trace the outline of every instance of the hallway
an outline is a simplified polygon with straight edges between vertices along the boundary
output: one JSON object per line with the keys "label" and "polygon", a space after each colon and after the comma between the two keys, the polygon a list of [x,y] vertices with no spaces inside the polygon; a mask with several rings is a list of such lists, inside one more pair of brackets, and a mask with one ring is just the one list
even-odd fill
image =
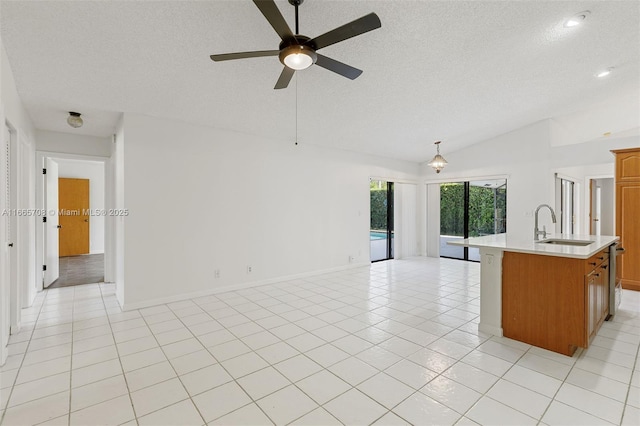
{"label": "hallway", "polygon": [[49,289],[93,283],[99,283],[104,281],[104,254],[91,254],[87,255],[59,257],[59,278],[47,288]]}

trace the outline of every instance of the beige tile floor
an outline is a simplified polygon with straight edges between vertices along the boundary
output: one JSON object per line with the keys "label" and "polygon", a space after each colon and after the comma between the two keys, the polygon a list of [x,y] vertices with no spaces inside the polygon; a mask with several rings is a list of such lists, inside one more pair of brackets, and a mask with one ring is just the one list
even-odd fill
{"label": "beige tile floor", "polygon": [[8,362],[0,369],[0,413],[3,425],[87,425],[91,424],[162,425],[257,425],[472,424],[493,425],[640,424],[640,297],[635,292],[625,292],[622,310],[612,322],[605,323],[590,348],[570,358],[504,338],[488,336],[477,331],[479,304],[479,265],[456,260],[416,258],[377,263],[371,266],[127,312],[120,311],[111,284],[96,284],[48,290],[39,294],[33,307],[23,310],[24,330],[11,337]]}

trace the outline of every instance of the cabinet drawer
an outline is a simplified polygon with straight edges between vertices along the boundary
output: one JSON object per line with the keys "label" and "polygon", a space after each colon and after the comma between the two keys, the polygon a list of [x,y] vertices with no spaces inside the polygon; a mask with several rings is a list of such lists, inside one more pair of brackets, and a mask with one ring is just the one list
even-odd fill
{"label": "cabinet drawer", "polygon": [[588,274],[595,269],[601,264],[605,261],[609,259],[609,255],[608,248],[599,252],[587,259],[585,263],[585,274]]}

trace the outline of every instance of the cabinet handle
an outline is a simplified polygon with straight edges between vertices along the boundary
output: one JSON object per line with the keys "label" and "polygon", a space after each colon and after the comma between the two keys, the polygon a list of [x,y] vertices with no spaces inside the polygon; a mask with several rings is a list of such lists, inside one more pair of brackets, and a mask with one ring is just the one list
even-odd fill
{"label": "cabinet handle", "polygon": [[595,273],[597,274],[593,274],[596,276],[600,276],[600,273]]}
{"label": "cabinet handle", "polygon": [[598,257],[599,260],[603,260],[604,259],[604,255],[603,257]]}
{"label": "cabinet handle", "polygon": [[603,264],[602,269],[607,269],[608,265],[604,265]]}
{"label": "cabinet handle", "polygon": [[595,266],[596,264],[596,262],[589,262],[589,264]]}

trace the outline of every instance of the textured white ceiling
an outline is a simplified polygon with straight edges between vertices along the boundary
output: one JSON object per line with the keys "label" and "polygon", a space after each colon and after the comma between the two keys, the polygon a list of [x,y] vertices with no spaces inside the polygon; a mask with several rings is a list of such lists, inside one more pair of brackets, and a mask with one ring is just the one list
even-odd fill
{"label": "textured white ceiling", "polygon": [[[296,84],[298,95],[298,138],[301,143],[322,145],[421,162],[433,157],[433,140],[443,139],[442,154],[539,120],[583,110],[615,93],[640,91],[640,1],[355,1],[306,0],[300,9],[300,33],[313,37],[373,11],[380,17],[383,28],[323,49],[321,53],[365,71],[354,82],[316,66],[297,74],[287,90],[272,90],[282,68],[276,56],[215,63],[208,58],[213,53],[277,49],[279,38],[251,1],[1,1],[1,33],[20,94],[37,128],[58,131],[73,131],[65,124],[66,110],[82,111],[86,125],[78,131],[100,136],[111,134],[120,112],[136,112],[254,134],[293,144],[295,137]],[[562,25],[565,18],[588,8],[592,13],[583,25],[569,30]],[[293,9],[286,0],[275,1],[293,28]],[[607,79],[595,79],[594,73],[612,65],[617,70]]]}

